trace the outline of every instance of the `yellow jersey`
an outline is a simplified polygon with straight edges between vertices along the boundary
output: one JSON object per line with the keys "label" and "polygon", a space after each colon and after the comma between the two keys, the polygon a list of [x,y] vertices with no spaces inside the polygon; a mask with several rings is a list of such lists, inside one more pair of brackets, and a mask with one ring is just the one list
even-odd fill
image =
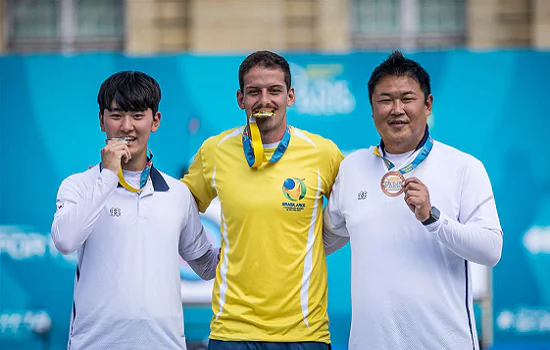
{"label": "yellow jersey", "polygon": [[204,212],[212,200],[218,195],[221,205],[221,222],[222,250],[213,289],[212,307],[214,315],[211,324],[210,339],[233,341],[295,342],[308,341],[330,343],[327,309],[327,270],[322,235],[322,215],[323,197],[329,195],[343,156],[333,142],[320,136],[291,127],[288,147],[282,157],[275,163],[268,162],[276,148],[265,148],[264,163],[258,168],[252,168],[248,165],[243,148],[242,135],[244,128],[240,127],[207,139],[198,151],[187,175],[183,179],[195,197],[200,211]]}

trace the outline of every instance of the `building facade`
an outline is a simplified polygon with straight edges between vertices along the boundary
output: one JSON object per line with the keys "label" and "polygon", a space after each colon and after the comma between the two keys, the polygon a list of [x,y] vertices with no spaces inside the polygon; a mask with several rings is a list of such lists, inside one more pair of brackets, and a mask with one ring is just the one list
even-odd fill
{"label": "building facade", "polygon": [[148,54],[184,51],[207,53],[212,52],[242,52],[263,48],[281,51],[310,51],[388,50],[396,47],[415,50],[450,48],[456,47],[477,49],[500,48],[530,48],[545,49],[550,47],[550,15],[550,1],[546,0],[0,0],[0,52],[25,52],[50,51],[59,52],[102,51],[123,51],[130,54]]}

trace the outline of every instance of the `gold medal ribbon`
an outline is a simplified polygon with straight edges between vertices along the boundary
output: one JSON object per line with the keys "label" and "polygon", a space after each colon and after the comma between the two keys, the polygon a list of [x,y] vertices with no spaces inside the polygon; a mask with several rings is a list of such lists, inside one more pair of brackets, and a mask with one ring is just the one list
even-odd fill
{"label": "gold medal ribbon", "polygon": [[152,160],[153,156],[152,152],[148,149],[149,157],[147,157],[147,162],[145,167],[140,176],[140,189],[135,188],[126,182],[125,177],[124,179],[123,173],[122,166],[120,167],[117,176],[118,174],[119,184],[129,191],[135,193],[140,193],[143,189],[147,183],[147,181],[152,165]]}
{"label": "gold medal ribbon", "polygon": [[123,176],[122,167],[120,167],[118,173],[119,184],[129,191],[135,193],[140,193],[143,188],[144,187],[137,189],[128,184]]}
{"label": "gold medal ribbon", "polygon": [[[243,149],[248,165],[253,168],[257,168],[261,166],[265,159],[265,154],[261,136],[255,117],[251,116],[249,120],[248,127],[245,127],[243,131],[242,138]],[[270,163],[276,163],[284,154],[289,145],[291,134],[290,127],[287,125],[285,132],[273,154],[268,161]]]}
{"label": "gold medal ribbon", "polygon": [[260,132],[259,128],[255,120],[255,118],[251,118],[249,125],[253,150],[254,154],[254,162],[250,167],[257,168],[262,164],[264,160],[264,149]]}

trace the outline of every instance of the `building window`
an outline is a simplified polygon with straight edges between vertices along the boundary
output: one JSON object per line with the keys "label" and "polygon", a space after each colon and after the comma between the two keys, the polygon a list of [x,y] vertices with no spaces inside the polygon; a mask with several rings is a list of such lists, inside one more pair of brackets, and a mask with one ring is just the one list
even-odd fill
{"label": "building window", "polygon": [[6,5],[7,33],[7,50],[12,51],[62,51],[66,52],[92,50],[119,50],[123,48],[124,36],[124,11],[123,6],[124,0],[7,0]]}
{"label": "building window", "polygon": [[287,34],[286,37],[286,45],[289,50],[314,50],[317,46],[317,39],[315,31],[316,26],[317,0],[285,0],[285,26]]}
{"label": "building window", "polygon": [[371,0],[365,1],[357,0],[353,0],[352,21],[352,26],[356,34],[363,33],[367,34],[390,33],[398,33],[400,29],[399,0]]}
{"label": "building window", "polygon": [[449,0],[445,1],[437,0],[417,0],[420,11],[419,12],[419,30],[422,32],[426,32],[455,33],[464,32],[465,28],[465,1]]}
{"label": "building window", "polygon": [[465,19],[466,7],[466,0],[350,0],[351,20],[351,36],[353,46],[357,48],[376,48],[385,49],[398,47],[408,49],[456,47],[464,46],[466,39]]}

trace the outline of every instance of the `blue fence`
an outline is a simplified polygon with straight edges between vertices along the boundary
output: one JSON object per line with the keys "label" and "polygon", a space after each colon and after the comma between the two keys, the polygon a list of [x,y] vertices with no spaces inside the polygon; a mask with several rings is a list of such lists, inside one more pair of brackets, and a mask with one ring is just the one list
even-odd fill
{"label": "blue fence", "polygon": [[[205,138],[228,128],[245,123],[245,117],[236,104],[237,76],[238,67],[244,56],[207,56],[179,55],[142,58],[113,54],[70,55],[0,56],[0,348],[61,349],[66,344],[72,299],[74,256],[61,256],[51,244],[48,234],[55,209],[55,196],[62,179],[72,173],[83,171],[100,160],[99,150],[103,146],[104,136],[99,127],[96,97],[101,82],[112,73],[122,70],[141,70],[155,77],[163,89],[161,128],[150,140],[156,165],[171,175],[179,176]],[[410,54],[431,73],[434,104],[430,125],[435,138],[474,155],[483,161],[491,178],[505,237],[503,257],[493,274],[495,342],[497,346],[540,349],[550,344],[550,178],[549,146],[550,120],[548,113],[550,70],[550,53],[522,51],[488,52],[449,51]],[[379,142],[372,122],[366,83],[373,68],[384,59],[386,53],[354,53],[345,55],[289,54],[298,103],[289,112],[289,123],[332,139],[345,152]],[[350,273],[349,252],[348,248],[329,257],[329,308],[334,345],[345,348],[350,322]],[[209,311],[202,309],[190,309],[186,314],[187,329],[199,338],[207,335]]]}

